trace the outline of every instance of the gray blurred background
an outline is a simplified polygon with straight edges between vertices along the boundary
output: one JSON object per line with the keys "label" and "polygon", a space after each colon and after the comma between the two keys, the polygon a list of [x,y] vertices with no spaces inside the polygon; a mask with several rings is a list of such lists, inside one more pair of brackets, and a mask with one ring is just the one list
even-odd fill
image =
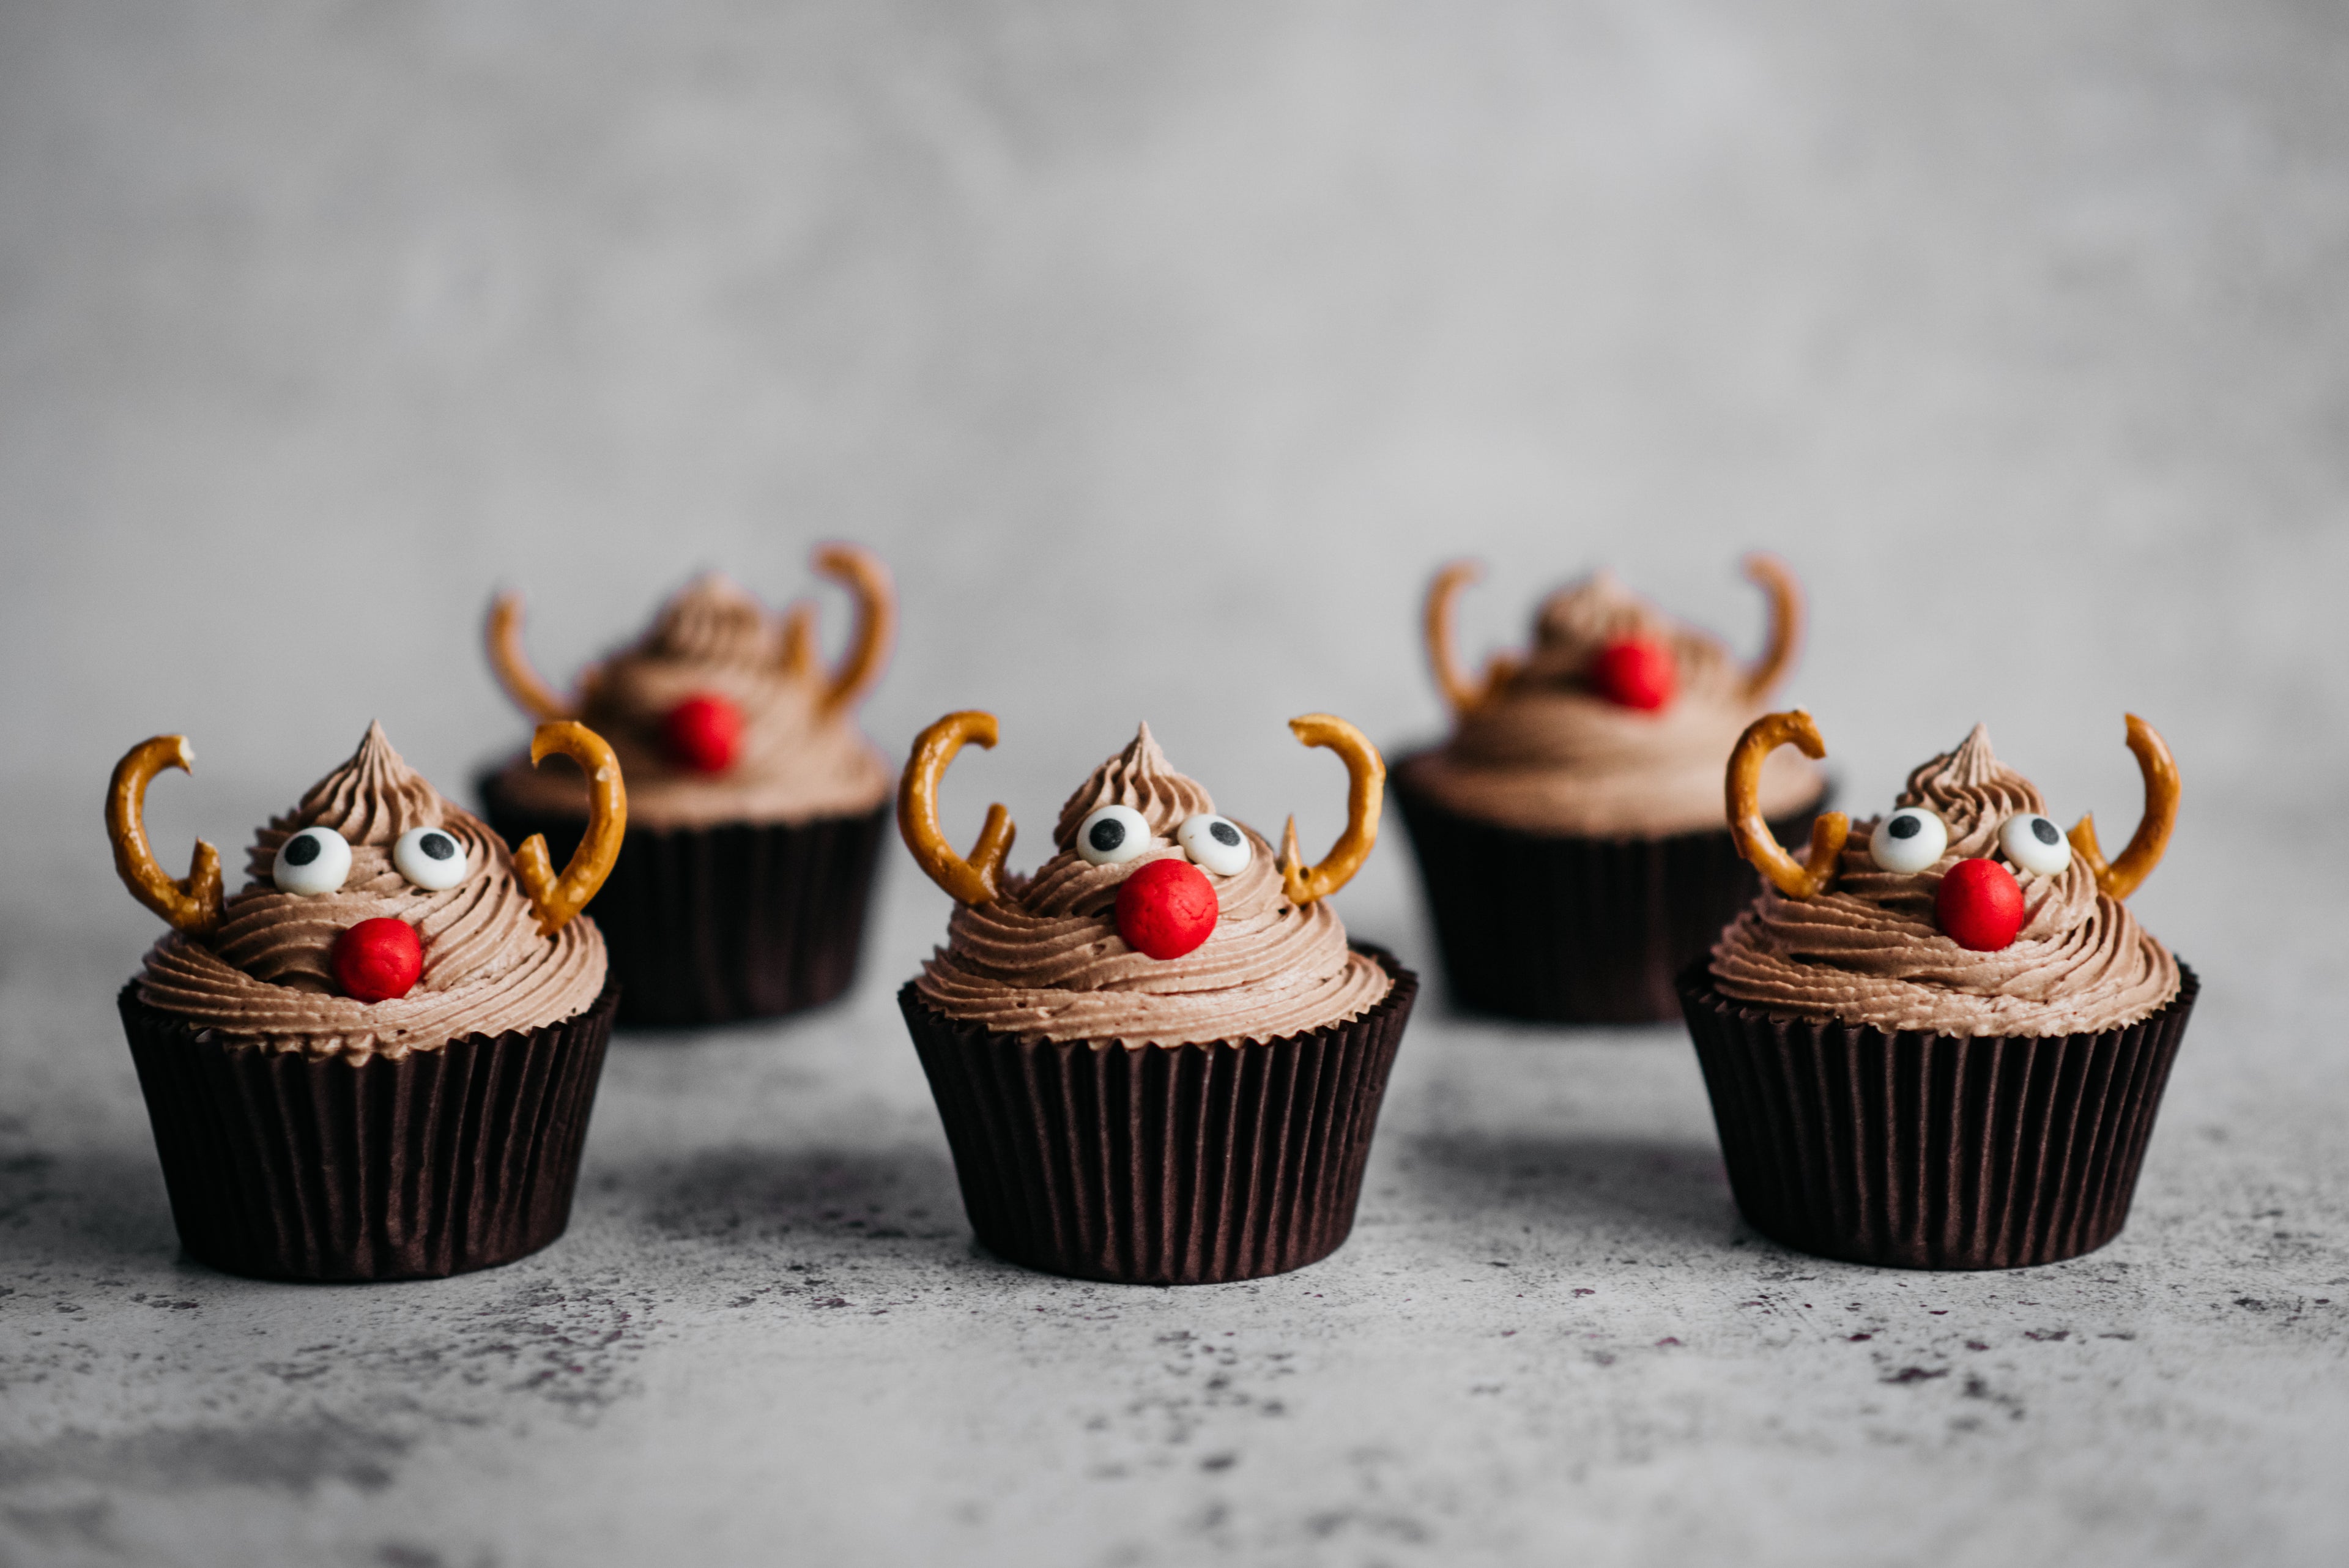
{"label": "gray blurred background", "polygon": [[[1471,652],[1518,640],[1541,594],[1598,564],[1750,649],[1763,618],[1736,556],[1774,548],[1810,586],[1814,635],[1789,695],[1817,713],[1848,805],[1866,813],[1979,718],[2066,820],[2093,806],[2116,839],[2137,811],[2122,711],[2147,714],[2176,748],[2189,793],[2170,861],[2132,905],[2209,983],[2153,1167],[2171,1268],[2225,1299],[2242,1256],[2194,1230],[2284,1202],[2330,1226],[2290,1263],[2310,1291],[2349,1281],[2341,1034],[2349,492],[2349,12],[2319,4],[1734,4],[1715,0],[1398,5],[844,3],[6,3],[0,10],[0,786],[13,805],[0,922],[13,1134],[64,1169],[41,1270],[88,1282],[176,1265],[107,999],[155,928],[108,876],[97,803],[113,758],[159,730],[191,735],[201,771],[155,789],[150,823],[175,870],[197,832],[230,847],[347,753],[371,716],[447,791],[523,735],[479,656],[479,618],[496,586],[525,590],[536,659],[556,679],[638,628],[670,587],[714,566],[778,603],[804,591],[814,542],[867,543],[897,574],[905,636],[866,721],[888,753],[947,708],[997,710],[1005,743],[957,764],[947,816],[967,837],[988,798],[1012,805],[1030,865],[1061,796],[1143,720],[1232,814],[1325,843],[1343,814],[1337,767],[1289,741],[1288,716],[1333,710],[1395,749],[1441,732],[1414,627],[1431,568],[1464,553],[1491,567],[1463,612]],[[2199,1341],[2182,1363],[2122,1366],[2104,1415],[1968,1473],[1980,1501],[2036,1496],[1982,1560],[2139,1521],[2138,1560],[2326,1554],[2345,1527],[2302,1469],[2188,1398],[2162,1487],[2033,1492],[2021,1477],[2145,1429],[2137,1392],[2226,1357]],[[831,1024],[707,1048],[700,1068],[615,1064],[592,1153],[784,1137],[838,1078],[698,1102],[687,1082],[786,1052],[870,1051],[875,1085],[851,1096],[902,1139],[957,1267],[951,1189],[886,993],[938,936],[947,903],[893,854],[860,1000]],[[1472,1478],[1422,1488],[1517,1532],[1445,1536],[1441,1505],[1377,1549],[1421,1555],[1572,1542],[1625,1558],[1762,1546],[1619,1499],[1588,1531],[1525,1494],[1540,1464],[1485,1449]],[[1517,1114],[1527,1047],[1430,1016],[1391,1109],[1383,1159],[1431,1128]],[[16,1428],[17,1477],[56,1477],[61,1438],[251,1401],[220,1329],[185,1352],[218,1372],[139,1406],[67,1379]],[[1553,1127],[1616,1075],[1699,1167],[1710,1129],[1669,1031],[1640,1051],[1551,1047]],[[1753,1510],[1881,1499],[1892,1530],[1851,1560],[1900,1561],[1899,1509],[1949,1506],[1931,1468],[1875,1471],[1866,1388],[1837,1432],[1860,1467],[1818,1493],[1747,1470]],[[2340,1318],[2320,1341],[2224,1375],[2271,1413],[2302,1398],[2295,1454],[2345,1431]],[[1041,1521],[953,1538],[947,1501],[906,1501],[905,1552],[1094,1562],[1125,1503],[1055,1558]],[[1357,929],[1427,958],[1399,825],[1342,911]],[[574,1244],[638,1281],[627,1179]],[[1449,1237],[1486,1205],[1418,1207],[1406,1181],[1380,1221]],[[1605,1479],[1664,1441],[1619,1414],[1618,1446],[1572,1473]],[[239,1538],[228,1510],[202,1538],[268,1555],[301,1532]],[[1234,1541],[1307,1552],[1325,1539],[1299,1522]],[[1688,1209],[1726,1237],[1725,1197],[1699,1183]],[[61,1552],[136,1537],[129,1533],[22,1535]],[[961,1447],[1028,1452],[976,1416]],[[1775,1438],[1701,1401],[1694,1423]],[[834,1548],[885,1551],[832,1514]]]}

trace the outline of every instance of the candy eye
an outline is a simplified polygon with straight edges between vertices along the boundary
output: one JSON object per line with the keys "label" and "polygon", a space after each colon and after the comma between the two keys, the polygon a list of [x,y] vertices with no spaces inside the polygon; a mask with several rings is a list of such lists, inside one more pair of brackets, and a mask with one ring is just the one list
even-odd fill
{"label": "candy eye", "polygon": [[1948,827],[1936,814],[1922,808],[1901,808],[1887,815],[1874,830],[1869,842],[1870,856],[1883,870],[1904,874],[1922,871],[1936,863],[1947,850]]}
{"label": "candy eye", "polygon": [[2068,868],[2072,859],[2071,845],[2056,824],[2043,815],[2024,813],[2009,816],[2000,827],[2000,847],[2015,866],[2043,877],[2056,877]]}
{"label": "candy eye", "polygon": [[281,891],[300,896],[319,896],[339,890],[349,872],[353,857],[347,842],[334,829],[315,826],[294,834],[280,847],[273,865],[272,879]]}
{"label": "candy eye", "polygon": [[1116,866],[1131,861],[1149,848],[1154,836],[1147,820],[1135,809],[1120,804],[1101,807],[1084,819],[1076,835],[1076,850],[1085,861],[1095,866]]}
{"label": "candy eye", "polygon": [[463,846],[450,834],[440,827],[419,827],[404,832],[394,844],[392,857],[396,867],[409,882],[427,890],[438,891],[452,888],[464,879],[470,865]]}
{"label": "candy eye", "polygon": [[1244,833],[1232,822],[1216,815],[1202,813],[1187,817],[1177,829],[1174,838],[1192,861],[1220,877],[1235,876],[1247,867],[1253,854]]}

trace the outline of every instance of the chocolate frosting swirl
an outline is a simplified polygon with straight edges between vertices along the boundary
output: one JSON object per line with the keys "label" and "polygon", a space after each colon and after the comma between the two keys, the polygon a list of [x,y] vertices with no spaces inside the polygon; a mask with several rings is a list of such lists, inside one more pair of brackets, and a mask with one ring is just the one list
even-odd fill
{"label": "chocolate frosting swirl", "polygon": [[[257,834],[248,855],[248,883],[226,905],[222,923],[202,939],[171,932],[148,953],[139,988],[147,1003],[240,1042],[316,1056],[400,1057],[469,1034],[532,1030],[571,1017],[593,1003],[605,981],[605,948],[592,921],[579,917],[545,938],[503,842],[477,819],[451,805],[399,758],[378,725],[371,725],[356,753]],[[421,938],[424,968],[414,988],[403,998],[368,1003],[338,993],[329,964],[333,944],[343,929],[376,916],[407,919]],[[294,834],[311,826],[335,829],[351,845],[352,868],[338,891],[309,898],[279,891],[271,878],[277,849]],[[452,888],[430,892],[410,884],[392,864],[391,847],[403,832],[436,826],[458,840],[468,857],[468,875]]]}
{"label": "chocolate frosting swirl", "polygon": [[[1114,903],[1126,876],[1151,860],[1185,857],[1172,836],[1185,818],[1216,809],[1205,788],[1172,769],[1144,724],[1128,748],[1099,766],[1062,807],[1053,836],[1058,852],[1029,877],[1006,877],[1002,896],[985,905],[957,907],[949,922],[948,945],[937,950],[915,984],[923,1000],[950,1017],[1033,1040],[1151,1045],[1263,1040],[1314,1030],[1359,1016],[1381,1001],[1393,982],[1377,961],[1349,949],[1343,926],[1325,898],[1300,908],[1286,899],[1271,845],[1243,824],[1252,856],[1235,877],[1209,876],[1218,898],[1219,920],[1206,942],[1182,958],[1160,961],[1129,947],[1114,926]],[[1075,831],[1091,813],[1112,803],[1132,806],[1148,821],[1155,841],[1142,856],[1121,866],[1093,866],[1075,853]]]}
{"label": "chocolate frosting swirl", "polygon": [[2009,863],[2025,897],[2026,921],[2013,943],[1995,952],[1971,951],[1940,932],[1934,900],[1943,874],[1965,857],[1998,857],[1999,827],[2014,813],[2047,814],[2036,786],[1994,759],[1986,730],[1978,725],[1961,746],[1916,768],[1895,807],[1923,806],[1940,815],[1950,833],[1947,852],[1925,872],[1898,875],[1877,867],[1868,846],[1877,819],[1854,825],[1830,891],[1807,900],[1788,899],[1771,888],[1729,927],[1713,950],[1711,971],[1723,995],[1771,1011],[1878,1027],[1966,1036],[2003,1035],[2038,1037],[2104,1031],[2137,1022],[2167,1003],[2179,989],[2178,965],[2119,902],[2100,892],[2092,871],[2077,856],[2054,877],[2043,877]]}
{"label": "chocolate frosting swirl", "polygon": [[[1746,671],[1718,639],[1670,618],[1602,570],[1550,596],[1538,612],[1533,646],[1521,670],[1486,703],[1461,717],[1448,744],[1400,764],[1408,784],[1463,815],[1532,832],[1611,837],[1655,837],[1721,826],[1723,765],[1745,726],[1764,711],[1763,696],[1745,693]],[[1592,688],[1588,672],[1600,649],[1632,636],[1668,645],[1676,661],[1677,693],[1660,712],[1626,708]],[[1764,814],[1777,818],[1810,806],[1824,791],[1824,777],[1817,766],[1789,749],[1771,756],[1761,776]]]}
{"label": "chocolate frosting swirl", "polygon": [[[699,826],[726,822],[790,823],[869,811],[888,796],[893,780],[887,763],[858,730],[852,711],[823,711],[827,676],[817,659],[789,659],[784,623],[729,578],[712,572],[691,582],[666,604],[643,639],[589,670],[583,680],[582,720],[612,745],[627,781],[630,823],[646,827]],[[736,761],[716,775],[679,768],[661,741],[664,718],[681,700],[701,692],[723,697],[739,710],[744,722]],[[519,808],[586,815],[585,787],[574,769],[533,769],[525,754],[501,771],[499,792]]]}

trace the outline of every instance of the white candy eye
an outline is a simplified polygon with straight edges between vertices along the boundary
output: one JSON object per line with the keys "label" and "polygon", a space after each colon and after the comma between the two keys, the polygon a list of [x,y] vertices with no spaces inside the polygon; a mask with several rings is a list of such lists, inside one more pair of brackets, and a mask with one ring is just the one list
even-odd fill
{"label": "white candy eye", "polygon": [[446,890],[463,880],[468,871],[468,857],[462,845],[453,835],[440,827],[417,827],[403,833],[394,844],[392,857],[396,867],[409,882],[427,890]]}
{"label": "white candy eye", "polygon": [[315,826],[292,835],[279,848],[273,866],[272,879],[281,891],[300,896],[317,896],[338,891],[348,876],[353,857],[347,842],[334,829]]}
{"label": "white candy eye", "polygon": [[1247,867],[1253,853],[1245,835],[1233,822],[1214,814],[1202,813],[1188,817],[1179,826],[1174,837],[1192,861],[1220,877],[1232,877]]}
{"label": "white candy eye", "polygon": [[2000,828],[2000,845],[2009,860],[2023,869],[2049,877],[2062,874],[2071,865],[2071,845],[2057,825],[2043,815],[2022,813],[2008,817]]}
{"label": "white candy eye", "polygon": [[1084,819],[1076,835],[1076,848],[1083,860],[1098,866],[1122,865],[1137,857],[1151,846],[1154,836],[1146,819],[1137,810],[1121,804],[1102,806]]}
{"label": "white candy eye", "polygon": [[1914,807],[1899,809],[1885,816],[1873,832],[1868,847],[1875,863],[1885,871],[1906,874],[1925,870],[1940,859],[1948,846],[1948,830],[1942,820],[1930,810]]}

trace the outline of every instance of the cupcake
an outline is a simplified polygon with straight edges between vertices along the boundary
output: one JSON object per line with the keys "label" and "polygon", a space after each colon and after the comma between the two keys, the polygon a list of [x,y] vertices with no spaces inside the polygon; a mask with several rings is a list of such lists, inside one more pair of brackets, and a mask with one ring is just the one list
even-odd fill
{"label": "cupcake", "polygon": [[1309,867],[1298,852],[1293,818],[1279,858],[1253,829],[1218,815],[1206,789],[1172,768],[1145,727],[1069,797],[1056,823],[1053,855],[1027,877],[1003,868],[1014,829],[1001,805],[992,806],[970,857],[957,856],[939,832],[935,796],[943,771],[967,740],[994,745],[994,716],[968,711],[944,717],[918,738],[901,781],[900,828],[918,864],[957,900],[947,941],[898,998],[938,1106],[974,1231],[999,1256],[1049,1272],[1123,1282],[1200,1283],[1259,1277],[1301,1267],[1333,1252],[1350,1231],[1377,1113],[1418,983],[1389,953],[1350,942],[1327,898],[1352,877],[1374,846],[1385,772],[1379,755],[1353,726],[1322,714],[1291,722],[1300,741],[1337,751],[1350,773],[1350,823],[1329,857]]}
{"label": "cupcake", "polygon": [[[1675,1017],[1674,977],[1754,895],[1759,884],[1721,825],[1720,763],[1792,667],[1801,633],[1800,590],[1783,564],[1756,555],[1746,572],[1771,595],[1769,649],[1756,665],[1741,665],[1718,639],[1668,618],[1603,570],[1551,596],[1540,607],[1529,652],[1496,658],[1475,679],[1461,671],[1451,649],[1452,600],[1476,570],[1458,563],[1439,573],[1426,599],[1425,631],[1435,678],[1454,717],[1451,740],[1397,763],[1395,787],[1415,849],[1453,1000],[1467,1010],[1540,1022],[1636,1023]],[[1759,779],[1763,810],[1783,833],[1802,834],[1827,794],[1824,775],[1803,757],[1774,756]]]}
{"label": "cupcake", "polygon": [[1681,980],[1680,992],[1708,1087],[1733,1194],[1753,1226],[1792,1248],[1852,1262],[1939,1270],[2009,1267],[2067,1259],[2102,1246],[2122,1230],[2167,1078],[2198,992],[2197,977],[2135,921],[2123,902],[2159,861],[2175,819],[2178,777],[2167,746],[2148,724],[2129,715],[2127,738],[2145,776],[2146,809],[2127,847],[2108,864],[2088,817],[2064,835],[2034,785],[1996,759],[1983,729],[1913,771],[1892,810],[1853,829],[1840,812],[1819,818],[1802,862],[1783,849],[1761,815],[1756,790],[1768,753],[1789,743],[1817,758],[1825,749],[1810,716],[1799,711],[1757,720],[1733,752],[1726,782],[1734,835],[1769,886]]}
{"label": "cupcake", "polygon": [[[789,1013],[835,999],[853,982],[888,809],[890,767],[855,724],[855,710],[885,664],[896,616],[889,576],[874,556],[849,545],[828,545],[815,553],[815,568],[849,587],[858,606],[851,649],[837,668],[825,670],[816,656],[812,605],[775,617],[723,576],[703,576],[669,599],[642,639],[585,671],[572,698],[558,697],[533,674],[519,646],[520,602],[510,594],[496,600],[487,625],[490,659],[511,699],[538,721],[577,717],[608,737],[630,781],[629,831],[597,912],[621,985],[624,1024],[695,1025]],[[479,783],[490,823],[510,840],[542,834],[559,853],[581,836],[588,805],[576,780],[537,773],[520,758]]]}
{"label": "cupcake", "polygon": [[557,877],[542,840],[514,852],[406,765],[374,725],[353,756],[254,836],[244,888],[226,899],[216,851],[200,840],[190,877],[175,881],[154,860],[141,823],[146,787],[160,770],[192,766],[185,737],[157,736],[129,752],[114,772],[106,811],[118,868],[129,890],[171,926],[118,997],[181,1238],[188,1254],[222,1271],[266,1278],[343,1282],[436,1277],[505,1263],[546,1245],[563,1232],[617,997],[600,934],[579,912],[600,887],[624,834],[627,802],[612,751],[582,725],[556,722],[538,730],[532,755],[569,755],[591,780],[592,815],[585,847]]}

